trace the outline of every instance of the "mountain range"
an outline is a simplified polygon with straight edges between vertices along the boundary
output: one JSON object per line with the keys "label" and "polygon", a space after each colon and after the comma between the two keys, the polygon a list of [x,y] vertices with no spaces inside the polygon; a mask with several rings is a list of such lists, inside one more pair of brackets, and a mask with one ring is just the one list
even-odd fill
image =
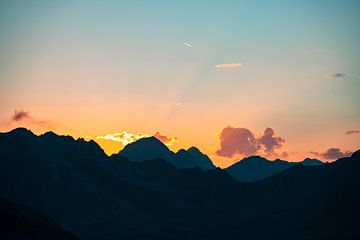
{"label": "mountain range", "polygon": [[[152,155],[155,159],[147,160],[148,154],[154,154],[150,146],[146,155],[138,153],[130,145],[120,153],[108,157],[94,141],[76,140],[69,136],[60,136],[50,132],[37,136],[28,130],[20,128],[7,133],[0,133],[0,197],[6,201],[16,205],[25,205],[35,209],[59,224],[59,228],[83,240],[108,239],[275,239],[360,239],[360,233],[357,220],[360,212],[360,151],[354,152],[352,156],[340,159],[335,162],[316,166],[307,166],[296,164],[271,176],[252,182],[242,182],[235,179],[226,171],[218,168],[204,170],[200,167],[190,168],[177,167],[169,161],[178,161],[174,158],[163,160],[164,156]],[[181,156],[197,153],[196,149],[182,150]],[[25,234],[23,239],[34,239]],[[132,156],[128,160],[125,156]]]}
{"label": "mountain range", "polygon": [[[124,157],[131,161],[145,161],[155,159],[157,158],[165,160],[178,168],[190,168],[199,167],[204,170],[214,169],[215,167],[209,157],[201,152],[197,147],[192,147],[187,150],[181,149],[175,153],[168,149],[169,148],[155,137],[149,137],[147,138],[143,138],[130,144],[126,145],[124,149],[119,152],[119,156]],[[271,161],[259,156],[252,156],[243,159],[229,167],[225,169],[231,176],[240,181],[256,181],[265,178],[289,168],[297,164],[301,164],[308,166],[322,165],[324,163],[316,159],[310,159],[308,158],[300,162],[290,162],[278,159],[274,161]]]}
{"label": "mountain range", "polygon": [[300,162],[290,162],[278,159],[271,161],[259,156],[251,156],[244,159],[225,169],[231,176],[240,181],[254,181],[262,179],[268,177],[285,170],[289,168],[298,164],[301,164],[305,166],[317,166],[325,164],[319,160],[315,159],[306,158],[306,159]]}
{"label": "mountain range", "polygon": [[0,198],[0,239],[5,240],[29,239],[44,240],[52,239],[53,240],[80,240],[68,232],[62,230],[58,223],[57,223],[52,219],[38,210],[32,207],[24,205],[15,204]]}
{"label": "mountain range", "polygon": [[169,150],[168,147],[155,137],[146,137],[138,140],[125,146],[124,149],[119,152],[119,156],[125,157],[131,161],[143,161],[150,160],[158,158],[163,159],[174,165],[175,167],[180,168],[188,168],[199,167],[204,170],[214,169],[215,167],[212,162],[207,155],[203,154],[200,150],[195,147],[191,147],[187,150],[181,149],[175,153]]}

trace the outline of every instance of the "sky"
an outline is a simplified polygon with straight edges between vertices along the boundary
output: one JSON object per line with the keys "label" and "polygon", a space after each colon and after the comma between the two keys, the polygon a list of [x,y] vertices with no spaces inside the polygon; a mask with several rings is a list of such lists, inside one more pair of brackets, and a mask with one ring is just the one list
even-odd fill
{"label": "sky", "polygon": [[39,134],[48,131],[96,140],[108,155],[117,152],[125,145],[141,137],[155,135],[175,151],[195,145],[209,156],[217,166],[225,167],[247,156],[254,155],[298,161],[306,157],[313,157],[330,161],[349,154],[360,148],[360,37],[360,2],[348,0],[260,1],[256,0],[218,1],[135,1],[66,0],[40,1],[0,0],[0,131],[5,132],[22,125]]}

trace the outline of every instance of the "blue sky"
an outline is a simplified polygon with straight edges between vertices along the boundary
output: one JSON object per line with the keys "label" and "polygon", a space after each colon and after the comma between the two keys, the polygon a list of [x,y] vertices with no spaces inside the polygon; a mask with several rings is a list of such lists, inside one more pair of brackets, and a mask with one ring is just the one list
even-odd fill
{"label": "blue sky", "polygon": [[[334,143],[320,139],[340,138],[344,145],[339,147],[351,149],[356,147],[358,136],[346,137],[338,134],[348,130],[360,128],[359,92],[360,80],[360,50],[359,1],[153,1],[11,1],[1,0],[0,5],[0,107],[3,122],[17,109],[24,109],[43,118],[60,123],[59,130],[80,136],[92,132],[104,134],[118,129],[136,132],[149,132],[163,131],[183,139],[184,146],[191,141],[206,148],[217,143],[213,136],[227,125],[250,128],[257,133],[270,126],[294,145],[288,147],[292,151],[331,147]],[[241,67],[232,69],[216,69],[216,64],[241,63]],[[316,135],[314,142],[303,143],[312,134]],[[184,42],[191,43],[192,48],[185,46]],[[80,124],[91,119],[90,124]],[[209,119],[204,125],[203,119]]]}

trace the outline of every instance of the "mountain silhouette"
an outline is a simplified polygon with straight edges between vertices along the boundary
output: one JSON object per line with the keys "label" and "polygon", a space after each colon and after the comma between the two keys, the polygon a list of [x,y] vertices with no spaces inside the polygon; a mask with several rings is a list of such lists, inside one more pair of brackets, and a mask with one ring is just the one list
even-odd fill
{"label": "mountain silhouette", "polygon": [[268,177],[285,170],[297,164],[301,164],[305,166],[318,166],[324,164],[324,163],[316,159],[311,159],[307,158],[301,162],[290,162],[278,159],[273,161],[268,160],[265,158],[258,156],[251,156],[244,159],[236,163],[225,169],[231,176],[240,181],[246,182],[259,180]]}
{"label": "mountain silhouette", "polygon": [[54,220],[32,207],[28,206],[11,203],[5,200],[0,198],[0,239],[4,240],[25,239],[29,239],[46,240],[50,239],[55,240],[77,240],[78,238],[67,232],[61,229],[59,225]]}
{"label": "mountain silhouette", "polygon": [[148,137],[146,138],[142,138],[136,141],[125,146],[124,149],[119,152],[119,156],[122,156],[127,158],[128,160],[133,161],[143,161],[155,159],[160,158],[169,161],[171,161],[173,157],[173,152],[170,151],[161,141],[154,137]]}
{"label": "mountain silhouette", "polygon": [[129,161],[144,161],[156,159],[162,159],[172,164],[178,168],[192,168],[199,167],[205,170],[214,169],[215,167],[207,155],[203,154],[200,150],[195,147],[192,147],[187,150],[181,149],[175,153],[168,149],[168,147],[155,137],[149,137],[147,138],[142,138],[136,141],[125,146],[123,150],[120,151],[118,155],[122,157],[126,157]]}
{"label": "mountain silhouette", "polygon": [[319,166],[324,164],[325,163],[317,159],[306,158],[301,162],[299,162],[305,166]]}
{"label": "mountain silhouette", "polygon": [[174,155],[174,165],[178,167],[179,168],[190,168],[199,167],[203,169],[203,170],[207,170],[214,169],[215,167],[212,162],[207,155],[203,154],[200,150],[195,147],[191,147],[187,150],[181,149]]}
{"label": "mountain silhouette", "polygon": [[[360,239],[357,217],[360,213],[360,151],[355,152],[351,157],[339,159],[335,162],[317,166],[307,166],[296,164],[285,170],[258,181],[248,182],[237,181],[225,171],[218,168],[206,171],[199,168],[178,168],[163,159],[138,161],[134,159],[130,161],[120,155],[107,156],[95,142],[48,133],[38,136],[25,129],[15,129],[14,131],[0,134],[0,197],[9,201],[27,205],[36,208],[59,223],[62,228],[83,240],[110,239],[275,239]],[[254,161],[264,162],[263,158]]]}

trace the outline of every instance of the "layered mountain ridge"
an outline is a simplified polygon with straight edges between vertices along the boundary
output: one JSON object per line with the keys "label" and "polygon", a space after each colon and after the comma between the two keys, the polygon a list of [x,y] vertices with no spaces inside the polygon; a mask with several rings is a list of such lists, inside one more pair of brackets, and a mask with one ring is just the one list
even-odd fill
{"label": "layered mountain ridge", "polygon": [[[130,161],[120,155],[107,156],[95,142],[88,142],[54,134],[35,135],[24,129],[17,129],[8,133],[0,133],[0,198],[34,207],[58,222],[62,228],[84,240],[106,239],[279,239],[358,239],[360,235],[357,223],[357,217],[360,213],[360,151],[355,152],[351,157],[341,159],[332,163],[316,166],[306,166],[298,164],[261,180],[250,182],[240,182],[231,177],[227,171],[218,168],[205,171],[200,168],[178,168],[163,159],[157,159],[142,161]],[[190,149],[185,152],[195,151]]]}

